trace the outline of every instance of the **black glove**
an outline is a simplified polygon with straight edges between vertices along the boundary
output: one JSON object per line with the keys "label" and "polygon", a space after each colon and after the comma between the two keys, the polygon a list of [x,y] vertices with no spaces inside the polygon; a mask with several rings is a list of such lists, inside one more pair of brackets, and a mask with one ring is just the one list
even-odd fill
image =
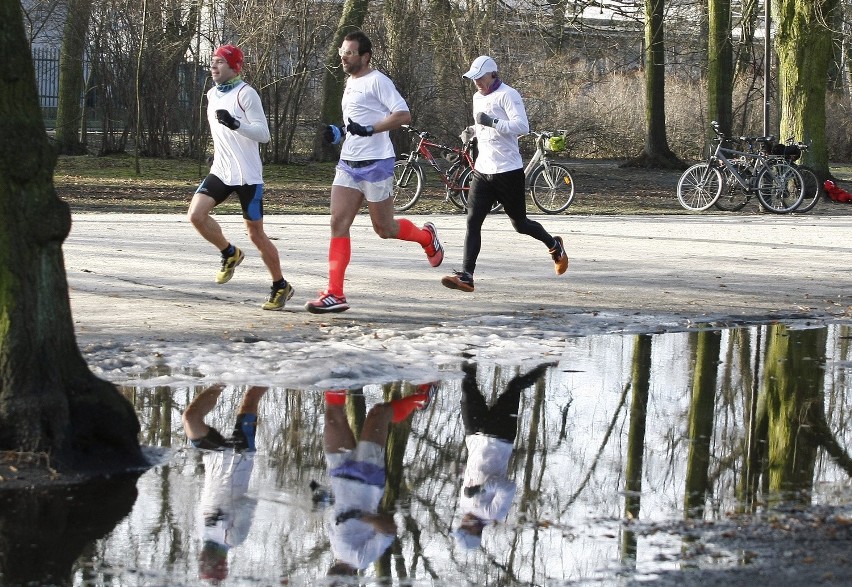
{"label": "black glove", "polygon": [[227,127],[232,130],[237,130],[240,126],[240,122],[235,119],[228,111],[223,109],[218,109],[220,110],[216,110],[216,117],[219,123]]}
{"label": "black glove", "polygon": [[479,493],[481,493],[483,489],[483,485],[476,485],[474,486],[464,487],[464,495],[467,497],[473,497]]}
{"label": "black glove", "polygon": [[351,118],[350,119],[346,129],[349,133],[361,136],[372,136],[374,132],[373,126],[370,125],[364,126],[360,124],[353,122]]}
{"label": "black glove", "polygon": [[489,127],[493,127],[498,121],[498,119],[492,117],[483,112],[479,112],[475,114],[475,121],[479,124]]}
{"label": "black glove", "polygon": [[337,145],[342,141],[346,131],[344,127],[335,125],[327,125],[323,132],[323,138],[325,142],[333,145]]}
{"label": "black glove", "polygon": [[337,526],[338,525],[347,521],[354,518],[360,518],[363,514],[362,510],[354,509],[342,513],[336,516],[335,522]]}

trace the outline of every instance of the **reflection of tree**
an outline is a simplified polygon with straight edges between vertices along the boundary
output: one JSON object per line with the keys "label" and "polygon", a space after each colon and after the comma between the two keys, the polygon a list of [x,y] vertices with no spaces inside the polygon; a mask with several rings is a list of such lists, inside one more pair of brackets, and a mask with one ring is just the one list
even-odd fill
{"label": "reflection of tree", "polygon": [[[633,369],[632,367],[633,395],[630,409],[625,478],[625,516],[631,521],[639,518],[642,486],[643,462],[645,446],[646,418],[650,387],[652,337],[648,335],[637,335],[634,340]],[[625,530],[622,536],[622,558],[635,561],[637,553],[635,535],[632,531]]]}
{"label": "reflection of tree", "polygon": [[689,428],[688,435],[689,443],[684,502],[684,513],[686,517],[702,518],[704,512],[705,500],[708,489],[708,472],[710,464],[710,450],[713,433],[718,360],[720,355],[721,332],[704,330],[697,334],[696,356],[689,413]]}
{"label": "reflection of tree", "polygon": [[760,352],[760,330],[755,343],[754,373],[758,373],[761,355],[766,357],[758,395],[758,377],[743,377],[751,392],[745,403],[744,418],[747,431],[745,463],[738,496],[747,509],[753,509],[759,489],[774,502],[789,498],[809,504],[815,471],[817,448],[822,447],[838,466],[852,476],[852,460],[833,434],[827,419],[825,405],[825,368],[827,348],[827,332],[826,328],[799,330],[779,324],[768,327],[765,353]]}
{"label": "reflection of tree", "polygon": [[830,429],[825,417],[823,386],[826,340],[826,329],[792,330],[783,325],[775,325],[770,332],[767,351],[766,403],[769,427],[768,480],[772,499],[792,499],[809,503],[812,488],[817,447],[822,446],[848,474],[852,474],[849,456],[839,444]]}
{"label": "reflection of tree", "polygon": [[766,428],[760,424],[761,420],[759,407],[760,373],[761,361],[762,329],[757,327],[754,342],[755,354],[754,369],[749,358],[751,354],[751,340],[746,329],[740,329],[741,348],[740,359],[744,395],[743,424],[745,435],[742,473],[737,490],[737,500],[743,510],[754,511],[763,455],[765,454]]}
{"label": "reflection of tree", "polygon": [[618,403],[596,454],[583,479],[574,492],[566,502],[562,512],[563,514],[573,504],[582,493],[590,481],[594,473],[606,447],[619,420],[620,414],[626,403],[631,386],[629,381],[624,387]]}
{"label": "reflection of tree", "polygon": [[137,474],[79,485],[34,491],[7,491],[0,493],[0,581],[4,585],[71,585],[72,567],[79,556],[97,540],[111,532],[118,522],[130,512],[137,497]]}

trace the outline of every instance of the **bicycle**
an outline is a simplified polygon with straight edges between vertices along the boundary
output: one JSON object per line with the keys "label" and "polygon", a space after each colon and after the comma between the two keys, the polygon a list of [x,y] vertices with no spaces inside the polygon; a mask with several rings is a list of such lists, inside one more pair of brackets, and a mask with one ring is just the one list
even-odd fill
{"label": "bicycle", "polygon": [[[567,131],[558,130],[554,132],[542,132],[530,131],[529,135],[534,136],[536,150],[533,156],[524,168],[525,186],[529,191],[534,204],[543,212],[549,214],[557,214],[567,209],[573,201],[575,194],[574,182],[569,169],[565,164],[552,161],[550,154],[564,151],[564,137]],[[492,207],[491,212],[499,211],[503,206],[496,202]],[[467,204],[466,193],[463,193],[464,203]]]}
{"label": "bicycle", "polygon": [[808,212],[815,207],[822,197],[824,191],[823,186],[812,169],[807,166],[795,163],[804,153],[809,147],[809,145],[800,141],[794,143],[792,136],[785,144],[778,144],[773,147],[773,155],[782,156],[799,171],[803,178],[805,190],[804,197],[801,204],[793,211],[803,213]]}
{"label": "bicycle", "polygon": [[[475,137],[465,141],[462,148],[448,146],[431,140],[431,136],[428,132],[419,130],[409,125],[403,125],[402,129],[418,136],[417,145],[411,152],[400,156],[394,166],[394,184],[393,199],[395,211],[400,212],[410,209],[421,197],[424,185],[424,171],[421,159],[425,160],[438,174],[440,179],[446,187],[446,200],[462,211],[466,209],[466,193],[469,188],[473,163],[472,149],[475,145]],[[446,154],[441,159],[451,162],[445,171],[439,162],[439,158],[433,153],[433,149],[442,151]]]}
{"label": "bicycle", "polygon": [[[809,146],[805,143],[800,142],[794,143],[792,138],[785,144],[777,144],[773,146],[768,156],[775,158],[781,157],[796,168],[802,176],[804,185],[804,197],[801,203],[792,211],[804,213],[810,211],[818,202],[823,190],[814,172],[806,166],[794,163]],[[735,181],[726,181],[728,189],[715,203],[715,207],[724,211],[738,211],[745,207],[755,194],[743,191]],[[750,153],[754,151],[754,143],[761,137],[738,137],[739,143],[747,142]],[[741,158],[731,160],[741,168],[741,173],[746,170],[747,163]],[[769,143],[763,142],[764,151],[769,149]]]}
{"label": "bicycle", "polygon": [[[801,202],[804,196],[804,181],[799,171],[784,159],[759,152],[751,152],[723,146],[730,139],[722,133],[717,122],[713,121],[711,125],[717,136],[715,150],[705,162],[692,165],[680,177],[677,187],[677,197],[683,208],[694,212],[707,210],[718,201],[725,187],[742,189],[746,195],[756,194],[761,204],[765,209],[775,213],[787,213],[793,211]],[[741,139],[766,144],[774,142],[774,137],[741,137]]]}

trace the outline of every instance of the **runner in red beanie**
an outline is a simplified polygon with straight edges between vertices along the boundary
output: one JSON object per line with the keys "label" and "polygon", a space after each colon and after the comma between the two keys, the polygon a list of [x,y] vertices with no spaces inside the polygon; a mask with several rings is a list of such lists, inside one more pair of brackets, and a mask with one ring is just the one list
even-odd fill
{"label": "runner in red beanie", "polygon": [[240,73],[243,64],[244,58],[243,52],[237,47],[231,44],[227,44],[218,47],[213,54],[226,60],[228,64],[235,73]]}

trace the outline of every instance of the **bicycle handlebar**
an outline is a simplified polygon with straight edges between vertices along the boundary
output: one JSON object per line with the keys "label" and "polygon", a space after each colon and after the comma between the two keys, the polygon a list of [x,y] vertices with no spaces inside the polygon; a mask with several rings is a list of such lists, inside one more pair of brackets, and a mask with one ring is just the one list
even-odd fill
{"label": "bicycle handlebar", "polygon": [[416,134],[421,138],[425,139],[431,136],[427,131],[422,131],[417,129],[410,125],[401,125],[400,129],[401,128],[406,131],[411,133]]}
{"label": "bicycle handlebar", "polygon": [[[761,143],[772,143],[775,141],[775,137],[771,135],[754,137],[750,136],[742,136],[736,137],[737,141],[752,143],[756,142]],[[734,139],[734,137],[730,137],[726,135],[720,130],[720,124],[716,121],[712,121],[711,125],[717,136],[717,140]]]}

